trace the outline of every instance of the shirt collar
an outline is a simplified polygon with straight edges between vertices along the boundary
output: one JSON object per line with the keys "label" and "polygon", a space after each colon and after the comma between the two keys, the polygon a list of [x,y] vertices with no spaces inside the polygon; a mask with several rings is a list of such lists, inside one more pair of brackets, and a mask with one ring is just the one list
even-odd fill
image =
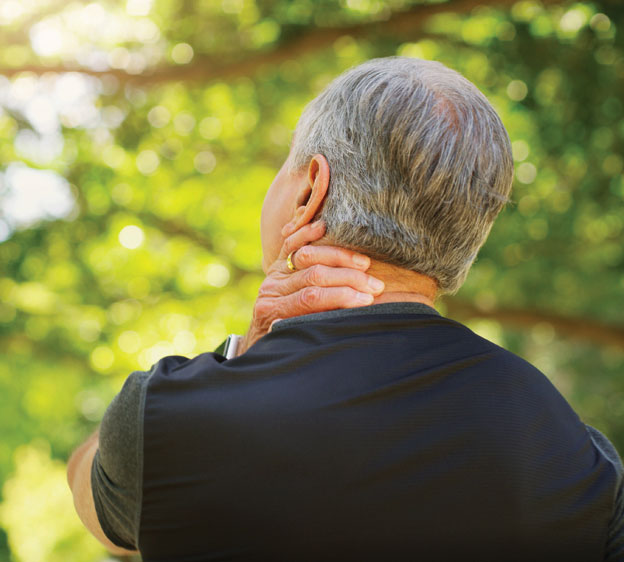
{"label": "shirt collar", "polygon": [[339,319],[360,316],[380,314],[423,314],[441,316],[434,308],[422,303],[414,302],[392,302],[354,308],[342,309],[304,315],[277,321],[273,326],[272,331],[307,322]]}

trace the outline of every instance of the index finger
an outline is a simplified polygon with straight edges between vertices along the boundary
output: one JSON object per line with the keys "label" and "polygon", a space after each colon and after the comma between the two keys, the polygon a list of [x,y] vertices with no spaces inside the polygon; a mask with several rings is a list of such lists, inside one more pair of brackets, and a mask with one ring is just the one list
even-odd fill
{"label": "index finger", "polygon": [[325,226],[324,222],[319,220],[313,223],[305,225],[296,231],[285,239],[280,252],[280,258],[285,259],[291,253],[299,249],[309,243],[321,239],[325,233]]}
{"label": "index finger", "polygon": [[313,245],[305,245],[294,253],[292,257],[292,261],[296,269],[301,270],[317,265],[355,269],[361,271],[366,271],[370,266],[370,258],[355,251],[337,246]]}

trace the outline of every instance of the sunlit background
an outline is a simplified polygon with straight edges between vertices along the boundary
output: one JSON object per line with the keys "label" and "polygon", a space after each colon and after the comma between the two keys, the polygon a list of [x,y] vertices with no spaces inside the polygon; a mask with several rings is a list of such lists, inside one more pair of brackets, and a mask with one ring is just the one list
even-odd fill
{"label": "sunlit background", "polygon": [[0,0],[0,560],[27,562],[104,561],[111,557],[80,527],[65,480],[65,463],[73,448],[92,431],[127,375],[170,354],[192,356],[212,349],[230,332],[245,333],[261,276],[258,216],[264,193],[287,153],[291,134],[303,106],[340,72],[367,59],[395,54],[439,60],[462,72],[490,97],[510,132],[516,168],[513,203],[502,213],[464,288],[441,303],[440,310],[539,366],[585,420],[602,430],[624,451],[624,47],[624,5],[616,0],[577,3],[562,1],[459,0],[431,3],[406,0],[104,0],[93,2],[54,0]]}

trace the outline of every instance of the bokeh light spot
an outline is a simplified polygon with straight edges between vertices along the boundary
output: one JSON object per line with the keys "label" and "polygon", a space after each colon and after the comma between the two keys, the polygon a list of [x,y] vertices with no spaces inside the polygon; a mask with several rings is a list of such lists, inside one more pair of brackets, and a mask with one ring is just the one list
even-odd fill
{"label": "bokeh light spot", "polygon": [[140,335],[136,332],[131,330],[127,330],[122,333],[118,338],[117,342],[120,349],[124,352],[130,354],[134,353],[138,351],[141,345],[141,339]]}
{"label": "bokeh light spot", "polygon": [[152,150],[146,150],[141,152],[137,155],[136,160],[137,169],[144,175],[150,175],[154,173],[157,169],[160,163],[160,160],[157,154]]}
{"label": "bokeh light spot", "polygon": [[608,16],[602,13],[597,13],[591,18],[590,23],[590,27],[596,31],[601,32],[605,32],[609,30],[611,26],[611,22]]}
{"label": "bokeh light spot", "polygon": [[215,117],[206,117],[200,122],[199,127],[199,131],[201,136],[208,140],[214,140],[220,135],[222,128],[219,118]]}
{"label": "bokeh light spot", "polygon": [[174,127],[177,133],[185,136],[191,133],[195,125],[195,119],[192,114],[185,112],[177,114],[174,120]]}
{"label": "bokeh light spot", "polygon": [[126,7],[126,11],[128,15],[135,16],[143,16],[148,15],[152,7],[152,0],[127,0]]}
{"label": "bokeh light spot", "polygon": [[523,81],[519,80],[513,80],[508,84],[507,89],[507,96],[514,101],[520,101],[524,99],[528,94],[528,90],[527,86]]}
{"label": "bokeh light spot", "polygon": [[149,112],[147,117],[149,122],[153,127],[157,128],[161,128],[167,125],[170,121],[171,115],[168,109],[163,106],[154,106]]}
{"label": "bokeh light spot", "polygon": [[579,8],[572,8],[563,15],[559,23],[559,26],[562,31],[571,33],[579,31],[587,21],[587,17],[584,11]]}
{"label": "bokeh light spot", "polygon": [[67,217],[74,208],[75,201],[68,184],[66,180],[54,172],[47,170],[35,170],[19,164],[10,164],[4,178],[5,189],[0,191],[0,202],[5,220],[11,225],[18,227],[25,227],[30,226],[43,219],[55,219]]}
{"label": "bokeh light spot", "polygon": [[183,355],[187,355],[191,354],[194,350],[196,345],[196,338],[190,331],[186,330],[181,330],[175,335],[173,344],[176,353],[179,353]]}
{"label": "bokeh light spot", "polygon": [[100,372],[104,372],[111,367],[114,361],[114,355],[112,351],[109,347],[105,346],[97,346],[92,352],[90,356],[90,363],[92,367],[96,370]]}
{"label": "bokeh light spot", "polygon": [[212,152],[208,151],[202,151],[195,156],[194,163],[195,167],[199,172],[203,174],[207,174],[213,171],[216,165],[216,159]]}
{"label": "bokeh light spot", "polygon": [[517,167],[516,175],[519,181],[524,184],[529,184],[533,182],[536,178],[537,174],[537,170],[535,166],[530,163],[524,162]]}
{"label": "bokeh light spot", "polygon": [[128,249],[135,249],[139,247],[143,244],[144,240],[144,234],[143,230],[139,227],[135,225],[128,225],[123,228],[119,233],[118,237],[120,244],[124,247]]}
{"label": "bokeh light spot", "polygon": [[212,286],[219,288],[224,287],[229,282],[230,276],[230,272],[224,265],[218,264],[208,264],[203,271],[203,277],[206,283]]}
{"label": "bokeh light spot", "polygon": [[179,43],[172,48],[171,57],[174,62],[178,64],[188,64],[192,59],[194,55],[193,47],[187,43]]}

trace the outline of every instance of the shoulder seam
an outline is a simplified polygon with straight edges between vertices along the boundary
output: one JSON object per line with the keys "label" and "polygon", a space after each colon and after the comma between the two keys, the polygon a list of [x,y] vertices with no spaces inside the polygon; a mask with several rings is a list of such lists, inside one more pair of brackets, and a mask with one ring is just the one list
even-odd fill
{"label": "shoulder seam", "polygon": [[134,517],[135,541],[136,546],[140,551],[139,542],[143,497],[143,483],[144,461],[144,417],[147,389],[149,380],[151,373],[146,373],[141,382],[140,399],[137,420],[138,427],[137,446],[136,450],[137,458],[137,465],[138,477],[136,481],[136,495],[137,499]]}

